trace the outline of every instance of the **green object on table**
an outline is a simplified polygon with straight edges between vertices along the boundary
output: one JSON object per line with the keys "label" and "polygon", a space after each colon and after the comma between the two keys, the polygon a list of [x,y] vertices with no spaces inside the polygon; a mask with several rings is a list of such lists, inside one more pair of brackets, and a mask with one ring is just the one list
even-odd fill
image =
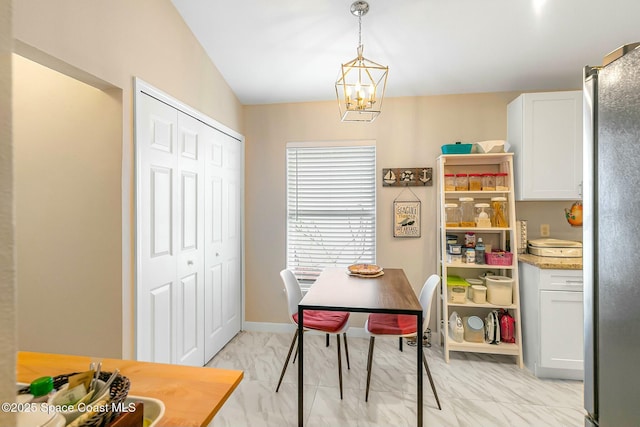
{"label": "green object on table", "polygon": [[29,390],[31,394],[35,397],[45,396],[53,390],[54,386],[53,378],[50,376],[45,376],[36,379],[30,383]]}

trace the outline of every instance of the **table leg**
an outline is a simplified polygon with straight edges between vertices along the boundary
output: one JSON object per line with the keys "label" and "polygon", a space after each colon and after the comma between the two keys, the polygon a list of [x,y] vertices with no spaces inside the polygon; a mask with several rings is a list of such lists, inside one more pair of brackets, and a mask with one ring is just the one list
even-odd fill
{"label": "table leg", "polygon": [[301,427],[303,426],[304,411],[303,408],[303,359],[304,361],[303,352],[303,337],[304,311],[300,306],[298,309],[298,362],[299,360],[298,369],[298,426]]}
{"label": "table leg", "polygon": [[418,372],[417,381],[417,423],[418,427],[423,427],[423,385],[422,362],[423,353],[422,338],[422,332],[423,328],[422,325],[423,321],[422,316],[422,312],[419,312],[416,317],[417,323],[417,334],[416,338],[417,358],[417,368]]}

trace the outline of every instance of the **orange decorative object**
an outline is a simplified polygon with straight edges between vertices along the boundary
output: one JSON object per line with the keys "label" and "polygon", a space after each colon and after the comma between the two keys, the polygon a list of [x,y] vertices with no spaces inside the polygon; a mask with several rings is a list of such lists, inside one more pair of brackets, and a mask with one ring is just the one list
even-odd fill
{"label": "orange decorative object", "polygon": [[577,227],[582,226],[583,222],[583,207],[581,202],[577,201],[572,205],[570,209],[565,209],[565,215],[567,220],[571,226]]}

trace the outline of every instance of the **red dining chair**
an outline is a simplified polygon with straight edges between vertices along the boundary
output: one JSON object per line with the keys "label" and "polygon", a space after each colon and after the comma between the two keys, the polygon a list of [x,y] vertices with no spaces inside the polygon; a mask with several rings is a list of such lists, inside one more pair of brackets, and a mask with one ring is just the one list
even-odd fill
{"label": "red dining chair", "polygon": [[[347,339],[346,332],[348,328],[349,312],[328,311],[316,310],[305,310],[303,323],[304,333],[308,330],[320,331],[329,334],[335,334],[337,339],[337,348],[340,394],[341,400],[343,396],[342,385],[342,368],[341,357],[340,334],[343,334],[344,340],[346,360],[348,369],[350,369]],[[298,305],[302,298],[302,293],[297,279],[291,270],[284,269],[279,273],[284,283],[288,301],[288,307],[290,320],[296,325],[298,325]],[[292,353],[298,337],[298,328],[296,328],[280,377],[276,390],[278,392],[287,368]],[[293,364],[297,355],[297,346],[296,351]]]}
{"label": "red dining chair", "polygon": [[[440,281],[440,277],[434,274],[428,278],[422,288],[419,298],[423,311],[423,324],[421,333],[419,337],[417,336],[416,319],[415,315],[373,313],[369,315],[365,325],[365,330],[371,335],[370,339],[367,366],[367,376],[365,401],[368,401],[371,373],[372,369],[373,353],[376,336],[388,336],[403,337],[416,336],[418,345],[421,345],[421,337],[424,333],[428,325],[430,316],[431,303],[437,287]],[[423,363],[427,373],[429,381],[439,409],[441,410],[441,406],[424,352],[423,353]]]}

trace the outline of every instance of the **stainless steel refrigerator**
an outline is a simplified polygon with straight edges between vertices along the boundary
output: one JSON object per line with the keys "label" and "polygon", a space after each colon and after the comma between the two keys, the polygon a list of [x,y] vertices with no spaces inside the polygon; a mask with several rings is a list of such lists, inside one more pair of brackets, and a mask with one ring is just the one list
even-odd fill
{"label": "stainless steel refrigerator", "polygon": [[606,56],[603,66],[585,67],[584,96],[584,148],[583,241],[585,352],[584,400],[586,412],[585,426],[615,427],[640,426],[640,269],[640,50],[637,43],[619,49]]}

